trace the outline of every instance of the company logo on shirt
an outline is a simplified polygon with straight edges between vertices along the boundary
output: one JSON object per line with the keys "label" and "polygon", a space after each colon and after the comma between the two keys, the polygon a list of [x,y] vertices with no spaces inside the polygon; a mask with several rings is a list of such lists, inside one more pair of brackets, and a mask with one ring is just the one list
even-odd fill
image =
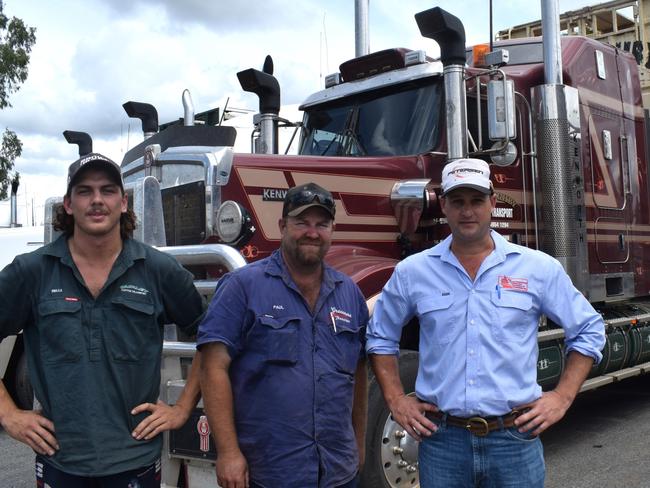
{"label": "company logo on shirt", "polygon": [[52,294],[57,293],[62,293],[63,291],[63,289],[61,288],[55,288],[50,290]]}
{"label": "company logo on shirt", "polygon": [[336,308],[337,307],[330,307],[330,315],[332,319],[332,320],[336,320],[341,321],[346,323],[350,323],[353,316],[349,313]]}
{"label": "company logo on shirt", "polygon": [[124,293],[129,293],[139,295],[145,295],[145,296],[149,294],[149,290],[146,289],[135,285],[130,285],[126,284],[128,285],[122,285],[120,286],[120,290]]}
{"label": "company logo on shirt", "polygon": [[525,278],[515,278],[502,275],[498,277],[498,285],[503,289],[509,289],[519,291],[528,291],[528,280]]}

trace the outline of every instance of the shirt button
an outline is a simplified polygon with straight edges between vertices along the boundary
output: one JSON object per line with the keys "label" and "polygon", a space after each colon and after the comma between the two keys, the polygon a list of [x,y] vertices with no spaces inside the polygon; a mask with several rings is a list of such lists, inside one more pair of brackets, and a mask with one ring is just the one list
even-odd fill
{"label": "shirt button", "polygon": [[471,380],[470,378],[469,383],[470,385],[474,385],[474,380]]}
{"label": "shirt button", "polygon": [[475,294],[475,290],[473,288],[471,291],[472,294]]}
{"label": "shirt button", "polygon": [[470,324],[474,325],[475,324],[475,320],[473,319],[471,319],[470,322]]}
{"label": "shirt button", "polygon": [[470,349],[469,352],[470,355],[474,355],[474,350],[472,349]]}

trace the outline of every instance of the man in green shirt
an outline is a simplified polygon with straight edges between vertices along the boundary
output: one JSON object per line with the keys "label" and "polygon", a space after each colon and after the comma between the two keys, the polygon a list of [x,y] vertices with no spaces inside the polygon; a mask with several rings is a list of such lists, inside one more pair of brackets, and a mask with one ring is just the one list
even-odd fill
{"label": "man in green shirt", "polygon": [[0,425],[14,438],[29,445],[36,453],[37,485],[55,488],[86,488],[97,486],[116,488],[160,486],[161,431],[181,427],[199,398],[198,367],[192,368],[187,385],[177,405],[171,407],[158,401],[164,323],[175,323],[191,334],[203,313],[203,301],[194,286],[192,275],[169,256],[131,238],[136,219],[128,208],[119,166],[104,156],[92,153],[81,158],[70,166],[64,203],[55,219],[55,228],[64,232],[56,241],[33,252],[19,256],[0,273],[0,338],[23,331],[31,382],[43,411],[26,411],[18,409],[0,381]]}

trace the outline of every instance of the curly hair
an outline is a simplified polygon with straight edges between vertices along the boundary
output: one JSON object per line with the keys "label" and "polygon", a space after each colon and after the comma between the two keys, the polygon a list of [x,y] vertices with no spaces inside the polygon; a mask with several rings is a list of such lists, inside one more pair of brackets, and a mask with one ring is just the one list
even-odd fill
{"label": "curly hair", "polygon": [[[66,212],[63,204],[56,207],[52,222],[54,230],[63,232],[65,235],[70,236],[74,234],[74,217]],[[136,216],[132,209],[129,208],[126,212],[121,214],[120,221],[120,234],[122,239],[132,238],[134,230],[136,226]]]}

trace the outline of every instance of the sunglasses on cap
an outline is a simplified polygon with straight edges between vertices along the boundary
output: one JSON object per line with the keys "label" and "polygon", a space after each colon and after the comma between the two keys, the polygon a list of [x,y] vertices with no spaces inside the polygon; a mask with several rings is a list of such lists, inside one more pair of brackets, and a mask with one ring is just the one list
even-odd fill
{"label": "sunglasses on cap", "polygon": [[283,217],[296,209],[310,205],[317,204],[326,209],[333,217],[335,212],[335,205],[334,200],[330,192],[315,184],[311,183],[300,187],[295,187],[289,190],[285,196],[283,208]]}

